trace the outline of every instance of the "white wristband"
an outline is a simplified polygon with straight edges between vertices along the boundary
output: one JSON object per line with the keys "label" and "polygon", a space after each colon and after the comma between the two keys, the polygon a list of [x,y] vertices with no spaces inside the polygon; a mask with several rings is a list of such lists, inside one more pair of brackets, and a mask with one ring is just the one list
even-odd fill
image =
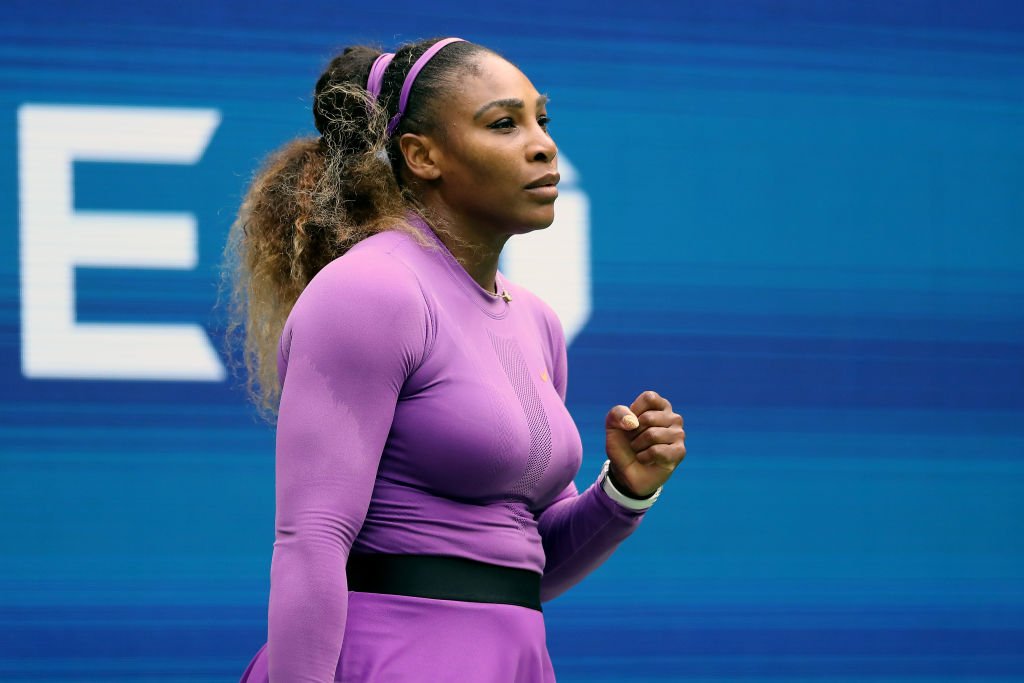
{"label": "white wristband", "polygon": [[611,481],[611,479],[608,475],[610,465],[610,461],[606,460],[603,466],[599,479],[603,491],[613,500],[622,506],[631,510],[644,510],[652,506],[659,497],[663,487],[659,487],[650,497],[642,499],[637,499],[626,495],[618,490]]}

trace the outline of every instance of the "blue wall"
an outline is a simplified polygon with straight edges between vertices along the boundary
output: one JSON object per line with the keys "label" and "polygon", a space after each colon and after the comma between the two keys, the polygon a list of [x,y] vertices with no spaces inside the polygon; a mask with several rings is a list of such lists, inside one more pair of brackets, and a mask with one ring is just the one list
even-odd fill
{"label": "blue wall", "polygon": [[1021,680],[1024,672],[1024,10],[1015,2],[845,2],[517,3],[367,3],[182,2],[159,9],[143,3],[9,3],[0,31],[0,508],[5,530],[0,557],[0,679],[7,681],[234,681],[264,639],[273,530],[273,430],[257,421],[235,381],[167,381],[25,376],[23,361],[25,187],[20,186],[18,112],[25,105],[107,105],[215,110],[221,120],[196,164],[74,163],[75,211],[189,212],[197,219],[197,263],[190,269],[77,267],[73,302],[78,322],[189,323],[202,326],[219,349],[223,323],[214,309],[219,252],[247,181],[262,155],[293,136],[311,133],[310,92],[321,67],[338,47],[367,40],[386,44],[431,35],[459,35],[501,50],[551,96],[552,133],[577,169],[591,208],[592,317],[570,347],[569,403],[587,450],[577,483],[588,486],[604,459],[600,427],[606,409],[654,387],[686,415],[689,456],[639,531],[591,578],[546,608],[551,652],[561,681],[883,681]]}

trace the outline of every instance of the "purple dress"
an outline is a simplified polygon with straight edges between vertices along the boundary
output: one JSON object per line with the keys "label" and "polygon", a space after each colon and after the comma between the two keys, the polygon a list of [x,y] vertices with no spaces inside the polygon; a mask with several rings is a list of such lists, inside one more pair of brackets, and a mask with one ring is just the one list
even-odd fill
{"label": "purple dress", "polygon": [[404,232],[389,231],[369,237],[323,268],[301,293],[283,328],[278,360],[282,389],[276,437],[276,530],[271,566],[267,643],[253,656],[241,683],[452,681],[546,683],[556,680],[546,648],[543,613],[526,607],[348,591],[345,568],[349,552],[451,555],[543,573],[541,600],[554,599],[602,563],[644,516],[619,505],[594,484],[580,494],[573,483],[583,455],[579,433],[564,403],[567,377],[565,340],[557,317],[543,301],[497,274],[497,285],[511,294],[511,302],[480,288],[423,221],[413,219],[431,247]]}

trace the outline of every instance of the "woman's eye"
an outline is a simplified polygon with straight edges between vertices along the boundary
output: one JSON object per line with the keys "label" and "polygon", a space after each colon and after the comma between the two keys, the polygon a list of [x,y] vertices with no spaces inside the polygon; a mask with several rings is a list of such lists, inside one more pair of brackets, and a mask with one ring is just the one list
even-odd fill
{"label": "woman's eye", "polygon": [[499,129],[509,128],[513,128],[515,124],[511,118],[506,117],[496,121],[489,125],[490,128]]}
{"label": "woman's eye", "polygon": [[546,129],[551,122],[551,118],[545,115],[538,118],[538,123],[542,128]]}

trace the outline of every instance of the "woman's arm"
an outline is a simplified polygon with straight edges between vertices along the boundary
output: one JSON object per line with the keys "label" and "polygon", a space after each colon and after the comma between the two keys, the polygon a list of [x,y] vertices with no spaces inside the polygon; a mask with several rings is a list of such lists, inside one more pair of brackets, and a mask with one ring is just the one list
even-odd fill
{"label": "woman's arm", "polygon": [[638,526],[645,512],[630,510],[610,499],[597,481],[580,494],[572,483],[539,515],[538,522],[546,559],[541,586],[541,601],[551,600],[578,583],[607,559],[614,551]]}
{"label": "woman's arm", "polygon": [[349,550],[365,518],[378,466],[404,380],[422,360],[429,328],[426,305],[415,278],[388,255],[353,253],[331,263],[313,278],[297,301],[282,335],[282,349],[287,358],[277,425],[276,456],[276,532],[271,567],[268,624],[268,663],[271,682],[328,683],[334,681],[346,623],[348,591],[345,570]]}

